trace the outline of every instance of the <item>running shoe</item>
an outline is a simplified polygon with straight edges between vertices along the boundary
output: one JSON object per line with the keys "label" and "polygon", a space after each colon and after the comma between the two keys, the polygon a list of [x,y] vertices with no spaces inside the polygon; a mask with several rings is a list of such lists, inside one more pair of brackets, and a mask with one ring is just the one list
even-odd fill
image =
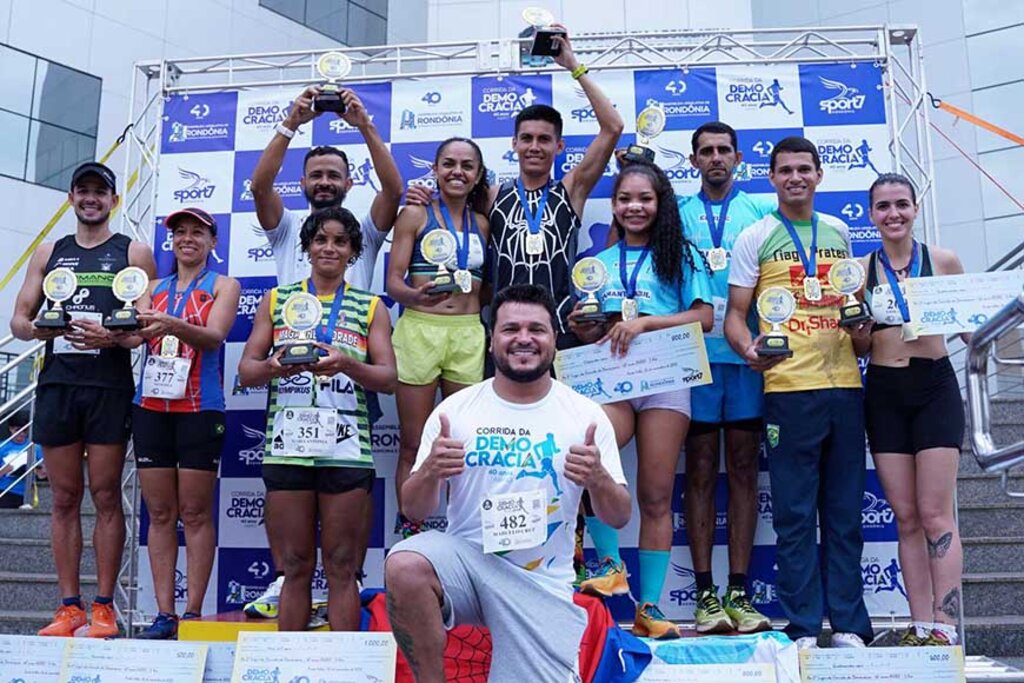
{"label": "running shoe", "polygon": [[638,605],[632,632],[637,637],[649,637],[655,639],[673,639],[681,637],[678,625],[668,619],[656,605],[648,602]]}
{"label": "running shoe", "polygon": [[795,643],[798,650],[819,649],[817,639],[815,636],[804,636],[796,639]]}
{"label": "running shoe", "polygon": [[629,587],[625,564],[621,562],[617,563],[611,558],[607,557],[602,562],[597,571],[589,578],[580,584],[580,591],[586,594],[607,597],[618,595],[628,595]]}
{"label": "running shoe", "polygon": [[135,637],[141,639],[162,640],[175,639],[177,634],[178,618],[173,614],[160,612],[149,626]]}
{"label": "running shoe", "polygon": [[746,634],[772,630],[771,622],[769,618],[761,613],[753,606],[742,587],[729,586],[722,602],[724,611],[735,625],[738,632]]}
{"label": "running shoe", "polygon": [[831,648],[863,648],[867,647],[864,641],[859,635],[852,633],[837,632],[832,634],[831,639]]}
{"label": "running shoe", "polygon": [[932,629],[928,635],[919,643],[924,646],[938,646],[942,647],[955,645],[956,644],[955,640],[950,638],[947,634],[937,629]]}
{"label": "running shoe", "polygon": [[917,630],[915,626],[912,625],[907,628],[898,641],[897,645],[901,647],[914,647],[923,645],[926,639],[921,637],[917,634]]}
{"label": "running shoe", "polygon": [[92,608],[92,616],[88,631],[87,636],[91,638],[112,638],[117,637],[120,633],[115,610],[113,603],[101,604],[93,601]]}
{"label": "running shoe", "polygon": [[719,599],[717,592],[717,585],[698,592],[695,614],[696,630],[700,634],[717,633],[726,633],[734,630],[735,626],[730,617],[725,611]]}
{"label": "running shoe", "polygon": [[181,620],[183,621],[188,620],[201,619],[201,614],[196,612],[188,611],[182,615]]}
{"label": "running shoe", "polygon": [[75,631],[87,624],[87,614],[79,605],[62,605],[57,610],[52,622],[39,631],[37,635],[42,636],[72,637]]}
{"label": "running shoe", "polygon": [[283,575],[276,578],[267,588],[264,593],[253,601],[248,603],[244,606],[243,611],[249,617],[272,619],[278,617],[280,595],[284,582],[284,577]]}

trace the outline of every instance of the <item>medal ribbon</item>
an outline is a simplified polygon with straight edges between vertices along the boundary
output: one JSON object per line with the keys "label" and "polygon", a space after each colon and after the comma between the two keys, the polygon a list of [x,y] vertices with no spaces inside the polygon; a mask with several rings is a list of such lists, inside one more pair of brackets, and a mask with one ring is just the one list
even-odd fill
{"label": "medal ribbon", "polygon": [[818,215],[812,212],[811,225],[811,240],[809,253],[805,253],[804,247],[797,231],[791,221],[780,212],[777,214],[788,233],[795,246],[804,269],[806,277],[810,277],[817,278],[816,264],[818,228]]}
{"label": "medal ribbon", "polygon": [[626,274],[627,250],[624,240],[619,240],[619,268],[620,280],[625,290],[626,296],[625,298],[634,299],[636,295],[636,285],[639,273],[650,252],[650,245],[644,247],[628,278]]}
{"label": "medal ribbon", "polygon": [[168,281],[168,287],[167,312],[174,317],[178,318],[182,318],[187,302],[200,281],[207,275],[207,269],[203,269],[190,283],[174,304],[177,293],[178,274],[176,273],[171,276]]}
{"label": "medal ribbon", "polygon": [[541,226],[545,207],[548,199],[550,183],[545,184],[535,211],[531,212],[525,188],[520,177],[516,182],[516,188],[518,195],[530,233],[535,235],[540,233]]}
{"label": "medal ribbon", "polygon": [[[470,211],[468,203],[464,208],[463,214],[462,231],[463,240],[461,245],[457,249],[457,259],[458,269],[463,270],[467,270],[470,238],[469,230],[470,216]],[[456,240],[458,246],[458,235],[453,223],[450,213],[443,199],[439,201],[442,217],[448,230]]]}
{"label": "medal ribbon", "polygon": [[[891,288],[893,297],[905,323],[909,323],[911,319],[908,304],[899,286],[899,280],[884,249],[880,247],[877,253],[887,280]],[[911,258],[908,267],[908,278],[919,276],[920,266],[918,259],[918,243],[913,239]]]}
{"label": "medal ribbon", "polygon": [[[318,324],[317,329],[317,340],[325,344],[331,344],[344,297],[345,284],[344,280],[336,291],[326,326]],[[312,278],[307,279],[307,287],[309,292],[317,296],[317,293]]]}
{"label": "medal ribbon", "polygon": [[714,248],[721,248],[727,221],[727,215],[730,203],[735,198],[738,193],[738,188],[733,187],[721,204],[721,209],[718,220],[719,221],[715,221],[712,207],[713,203],[702,190],[698,193],[698,198],[702,201],[705,212],[706,220],[710,233]]}

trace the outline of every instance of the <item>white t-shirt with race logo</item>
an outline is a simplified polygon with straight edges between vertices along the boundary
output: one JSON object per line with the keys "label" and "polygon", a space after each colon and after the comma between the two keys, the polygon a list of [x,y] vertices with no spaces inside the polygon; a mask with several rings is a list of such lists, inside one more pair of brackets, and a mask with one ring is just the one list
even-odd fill
{"label": "white t-shirt with race logo", "polygon": [[453,437],[465,443],[465,471],[449,480],[448,532],[483,548],[482,506],[485,500],[497,494],[520,493],[541,490],[547,503],[547,540],[540,546],[503,553],[504,559],[527,571],[548,591],[560,597],[568,595],[575,576],[572,563],[575,546],[575,527],[579,502],[584,489],[570,481],[564,474],[564,461],[572,445],[583,444],[588,425],[596,423],[595,441],[600,451],[602,464],[616,483],[626,484],[612,425],[598,404],[555,380],[546,398],[531,404],[515,404],[500,398],[493,389],[493,380],[487,380],[458,392],[442,402],[427,419],[413,472],[423,465],[440,430],[439,414],[448,415]]}
{"label": "white t-shirt with race logo", "polygon": [[[284,209],[280,223],[276,228],[264,232],[273,250],[279,286],[290,284],[309,277],[311,273],[310,263],[300,244],[300,230],[305,217],[291,210]],[[360,221],[363,245],[363,252],[357,261],[348,267],[345,274],[345,281],[356,288],[369,292],[373,278],[373,273],[378,253],[386,238],[386,232],[378,230],[369,212]]]}

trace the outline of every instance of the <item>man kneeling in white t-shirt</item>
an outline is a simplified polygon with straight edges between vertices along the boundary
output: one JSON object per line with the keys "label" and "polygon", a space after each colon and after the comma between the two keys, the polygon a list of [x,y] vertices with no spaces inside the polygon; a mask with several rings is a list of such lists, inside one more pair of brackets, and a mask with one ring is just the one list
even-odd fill
{"label": "man kneeling in white t-shirt", "polygon": [[413,520],[434,513],[448,484],[447,532],[428,531],[394,545],[385,565],[388,613],[395,636],[419,683],[443,683],[446,629],[465,624],[487,626],[492,634],[493,652],[489,682],[574,681],[579,644],[586,624],[585,612],[572,602],[576,514],[583,489],[588,490],[597,517],[617,529],[629,522],[631,504],[612,427],[599,405],[550,377],[555,351],[554,302],[546,289],[533,285],[514,285],[499,292],[492,305],[492,351],[496,376],[444,399],[428,419],[412,474],[402,488],[402,512]]}

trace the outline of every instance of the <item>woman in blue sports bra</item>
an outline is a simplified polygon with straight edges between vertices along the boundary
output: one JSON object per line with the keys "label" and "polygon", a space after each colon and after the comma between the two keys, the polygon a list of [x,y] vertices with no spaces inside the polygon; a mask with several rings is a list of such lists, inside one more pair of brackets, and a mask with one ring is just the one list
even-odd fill
{"label": "woman in blue sports bra", "polygon": [[874,322],[867,348],[860,342],[858,353],[871,352],[865,385],[865,414],[868,437],[875,464],[886,497],[896,516],[899,544],[899,557],[913,622],[900,640],[900,645],[949,645],[958,643],[957,628],[960,613],[963,554],[954,513],[954,495],[965,422],[962,399],[943,335],[918,336],[909,324],[909,311],[900,283],[909,278],[962,274],[964,270],[954,252],[915,241],[912,228],[918,211],[915,189],[908,179],[898,174],[882,174],[872,185],[869,191],[870,218],[881,234],[882,247],[861,260],[867,272],[865,299],[870,305]]}
{"label": "woman in blue sports bra", "polygon": [[[620,240],[596,256],[605,264],[610,279],[599,293],[603,311],[610,316],[605,324],[574,324],[581,341],[607,343],[611,353],[625,356],[637,334],[698,321],[705,332],[713,328],[712,292],[704,261],[696,247],[684,237],[678,207],[670,182],[661,169],[649,164],[625,165],[615,181],[612,194],[613,226]],[[633,630],[635,635],[663,639],[680,637],[679,627],[665,617],[658,606],[668,570],[673,533],[671,503],[677,465],[690,420],[690,390],[686,388],[602,405],[613,425],[620,448],[636,437],[637,450],[637,496],[641,518],[639,546],[639,596]],[[616,531],[588,513],[586,523],[602,563],[598,572],[581,584],[581,591],[606,596],[629,593]]]}
{"label": "woman in blue sports bra", "polygon": [[[387,275],[387,293],[405,308],[392,335],[400,375],[396,398],[400,427],[400,450],[395,482],[398,493],[411,472],[425,422],[434,406],[438,387],[445,397],[484,378],[485,333],[480,318],[483,270],[490,225],[485,214],[488,193],[487,173],[479,147],[470,139],[453,137],[439,144],[433,168],[440,196],[429,207],[406,205],[395,223]],[[423,244],[428,242],[427,255],[436,258],[433,248],[439,236],[455,247],[449,260],[440,266],[425,257]],[[433,293],[439,272],[446,272],[451,277],[454,292]],[[403,519],[401,532],[406,536],[418,530],[417,522]]]}

